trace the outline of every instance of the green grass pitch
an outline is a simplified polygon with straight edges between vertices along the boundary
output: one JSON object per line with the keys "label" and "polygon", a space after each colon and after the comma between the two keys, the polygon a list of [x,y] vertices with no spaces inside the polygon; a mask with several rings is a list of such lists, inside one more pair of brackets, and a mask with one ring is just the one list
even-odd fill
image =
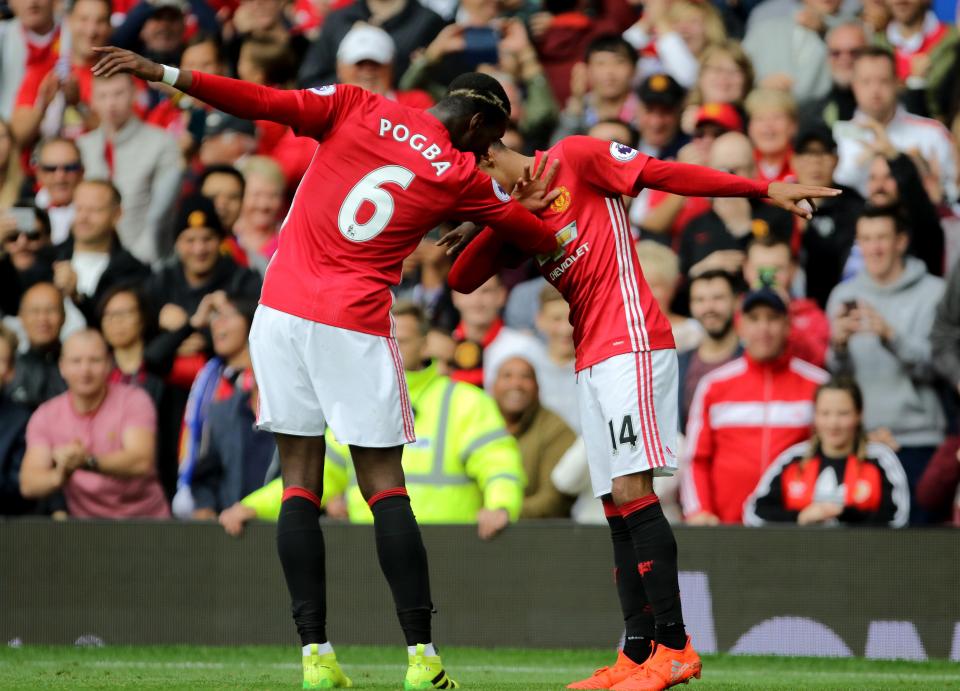
{"label": "green grass pitch", "polygon": [[[26,647],[0,650],[0,689],[244,689],[296,689],[300,687],[299,651],[294,647],[115,647],[90,648]],[[813,689],[891,689],[960,690],[960,665],[942,661],[920,663],[847,659],[744,657],[722,655],[705,657],[703,679],[681,687],[685,691],[732,689],[782,690]],[[534,691],[562,689],[567,682],[587,675],[596,666],[613,661],[611,651],[446,648],[442,652],[450,674],[466,688],[478,691]],[[406,660],[403,648],[340,646],[337,655],[357,689],[401,689]]]}

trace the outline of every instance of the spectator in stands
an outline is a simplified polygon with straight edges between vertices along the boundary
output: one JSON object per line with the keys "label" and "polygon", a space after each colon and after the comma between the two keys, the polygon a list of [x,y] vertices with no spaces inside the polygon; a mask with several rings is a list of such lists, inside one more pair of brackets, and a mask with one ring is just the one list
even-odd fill
{"label": "spectator in stands", "polygon": [[[679,252],[681,271],[684,275],[693,276],[710,269],[721,269],[732,274],[740,274],[747,244],[752,237],[768,234],[790,241],[793,235],[793,219],[788,213],[757,200],[733,198],[717,198],[710,200],[710,209],[689,222],[681,235]],[[746,177],[755,177],[756,164],[751,143],[742,133],[730,132],[716,139],[710,153],[710,166]]]}
{"label": "spectator in stands", "polygon": [[917,485],[914,500],[931,518],[933,522],[949,521],[954,527],[960,527],[960,436],[951,436],[939,447],[927,466]]}
{"label": "spectator in stands", "polygon": [[154,274],[146,283],[145,293],[159,310],[159,324],[161,331],[167,334],[167,346],[181,356],[192,356],[205,353],[210,345],[207,336],[194,325],[204,321],[198,318],[191,325],[191,316],[196,316],[204,297],[218,291],[255,297],[259,296],[261,280],[255,272],[239,267],[233,259],[220,253],[223,231],[212,201],[197,195],[185,201],[181,208],[175,244],[175,260]]}
{"label": "spectator in stands", "polygon": [[562,456],[576,439],[576,435],[558,415],[541,404],[535,367],[527,354],[516,351],[503,353],[488,365],[494,370],[491,392],[506,423],[507,431],[517,439],[527,481],[520,518],[551,518],[568,517],[573,498],[563,494],[553,485],[550,475]]}
{"label": "spectator in stands", "polygon": [[454,370],[451,376],[455,380],[482,386],[484,381],[484,354],[494,343],[506,344],[519,335],[511,328],[505,327],[500,315],[506,301],[507,292],[499,276],[495,275],[475,291],[468,294],[453,292],[452,296],[454,305],[460,314],[461,320],[453,332],[453,338],[457,344],[454,356]]}
{"label": "spectator in stands", "polygon": [[[146,123],[163,129],[177,139],[182,154],[188,161],[196,152],[202,139],[205,119],[209,109],[207,105],[162,84],[155,84],[156,89],[151,91],[151,96],[158,94],[162,99],[158,104],[151,108],[145,119]],[[223,55],[223,50],[218,34],[200,33],[192,36],[185,47],[179,64],[181,69],[194,70],[216,75],[225,75],[227,70]]]}
{"label": "spectator in stands", "polygon": [[68,240],[75,215],[74,200],[75,190],[82,179],[84,172],[80,150],[72,140],[61,138],[54,138],[42,142],[38,148],[36,173],[37,181],[40,186],[36,193],[36,207],[46,210],[50,224],[50,238],[54,245]]}
{"label": "spectator in stands", "polygon": [[857,107],[851,87],[855,57],[857,53],[869,45],[869,41],[866,28],[862,22],[855,20],[847,20],[830,28],[826,33],[827,63],[829,67],[831,82],[830,90],[824,95],[801,105],[799,118],[802,128],[822,123],[831,127],[838,121],[851,120]]}
{"label": "spectator in stands", "polygon": [[167,497],[173,496],[176,481],[180,424],[182,420],[182,409],[176,405],[176,399],[170,397],[170,390],[165,379],[172,365],[172,349],[165,346],[164,337],[157,335],[156,316],[138,287],[119,285],[107,291],[99,304],[98,319],[100,329],[110,348],[114,364],[110,376],[110,382],[139,386],[147,392],[158,413],[157,472]]}
{"label": "spectator in stands", "polygon": [[248,264],[262,275],[277,246],[277,233],[284,209],[284,190],[286,184],[282,170],[273,159],[263,156],[254,156],[243,161],[239,166],[245,181],[243,198],[239,217],[233,225],[233,231],[239,245],[246,255]]}
{"label": "spectator in stands", "polygon": [[14,0],[8,4],[15,18],[0,22],[0,103],[0,119],[8,121],[12,115],[16,97],[27,70],[37,63],[51,64],[56,60],[59,49],[58,43],[59,29],[57,25],[52,0]]}
{"label": "spectator in stands", "polygon": [[[403,466],[412,507],[421,523],[476,524],[480,539],[492,539],[520,516],[524,488],[523,465],[516,440],[508,433],[494,400],[477,388],[452,381],[438,373],[434,364],[425,363],[425,337],[427,326],[423,313],[408,303],[397,303],[393,308],[397,342],[402,357],[414,412],[416,434],[419,442],[404,449]],[[351,522],[371,523],[372,517],[359,483],[348,466],[350,451],[328,432],[326,462],[324,472],[324,501],[333,495],[345,492],[347,511]],[[255,517],[275,521],[280,507],[281,482],[277,480],[243,501],[244,509],[232,508],[227,516],[220,515],[226,529],[236,532],[237,524]]]}
{"label": "spectator in stands", "polygon": [[[867,202],[872,206],[882,207],[896,205],[901,208],[903,217],[911,220],[911,235],[908,252],[923,261],[932,275],[942,276],[944,272],[945,249],[945,235],[937,206],[943,201],[943,193],[936,176],[921,176],[921,166],[928,168],[927,164],[916,154],[899,153],[893,146],[885,130],[877,125],[867,122],[867,127],[873,131],[875,137],[872,148],[875,153],[869,164],[869,176],[867,180]],[[854,271],[861,265],[862,259],[857,255],[846,273]]]}
{"label": "spectator in stands", "polygon": [[791,93],[796,100],[802,103],[823,97],[830,90],[830,73],[827,66],[827,48],[822,38],[827,22],[834,21],[841,4],[840,0],[803,0],[797,13],[793,16],[787,16],[752,22],[743,41],[743,48],[750,57],[757,71],[757,79],[761,86]]}
{"label": "spectator in stands", "polygon": [[301,64],[310,44],[309,39],[300,32],[292,30],[291,24],[285,13],[285,3],[280,0],[242,0],[231,18],[233,37],[225,47],[225,53],[229,62],[238,67],[242,46],[251,39],[272,43],[280,43],[291,54],[295,66]]}
{"label": "spectator in stands", "polygon": [[[909,233],[893,209],[866,209],[857,224],[857,242],[864,258],[864,269],[849,281],[839,284],[830,295],[827,311],[832,319],[832,344],[827,363],[833,372],[854,375],[870,405],[864,413],[867,430],[887,429],[893,436],[912,491],[936,448],[943,440],[945,419],[935,384],[930,339],[937,304],[944,291],[944,280],[930,275],[920,260],[905,256]],[[923,521],[924,517],[914,506],[911,512],[911,522]]]}
{"label": "spectator in stands", "polygon": [[200,193],[212,201],[225,234],[230,235],[240,216],[245,189],[245,181],[242,173],[232,166],[222,165],[205,168],[201,176],[199,184]]}
{"label": "spectator in stands", "polygon": [[228,398],[211,403],[207,416],[207,437],[205,451],[197,462],[191,487],[195,507],[191,516],[195,519],[216,519],[221,512],[231,507],[273,479],[273,471],[280,471],[278,466],[272,468],[276,449],[273,434],[257,429],[255,424],[258,401],[258,390],[254,380],[249,390],[238,389]]}
{"label": "spectator in stands", "polygon": [[704,334],[697,320],[674,313],[672,308],[680,276],[678,257],[671,249],[658,242],[651,240],[644,240],[635,244],[643,275],[662,312],[670,321],[678,354],[696,348]]}
{"label": "spectator in stands", "polygon": [[63,299],[58,289],[52,283],[36,283],[25,292],[20,303],[19,317],[28,341],[28,350],[18,354],[14,368],[14,377],[9,386],[10,397],[16,402],[34,410],[42,403],[62,393],[66,387],[58,366],[60,351],[60,335],[65,319]]}
{"label": "spectator in stands", "polygon": [[756,489],[746,501],[744,508],[744,524],[754,526],[775,523],[795,523],[799,525],[835,525],[905,527],[909,518],[910,492],[904,471],[895,453],[884,444],[869,441],[863,427],[863,398],[859,388],[852,380],[833,379],[817,389],[814,401],[814,423],[812,439],[794,445],[782,453],[765,472]]}
{"label": "spectator in stands", "polygon": [[947,279],[942,297],[937,305],[931,333],[931,363],[938,374],[952,387],[955,392],[960,393],[960,263],[954,265]]}
{"label": "spectator in stands", "polygon": [[661,159],[674,159],[681,148],[690,140],[680,129],[680,120],[686,92],[673,78],[662,74],[656,74],[647,78],[638,89],[639,101],[634,121],[640,137],[639,150],[648,155]]}
{"label": "spectator in stands", "polygon": [[687,90],[696,84],[700,65],[699,60],[710,47],[722,44],[726,39],[726,31],[720,13],[713,5],[689,0],[680,0],[667,3],[647,3],[639,20],[630,28],[623,35],[643,57],[640,62],[641,78],[653,73],[668,74]]}
{"label": "spectator in stands", "polygon": [[156,476],[155,463],[156,412],[147,394],[138,387],[108,382],[111,365],[107,345],[98,331],[84,329],[65,340],[60,366],[69,390],[44,404],[31,416],[27,431],[27,446],[20,477],[21,492],[26,497],[40,500],[62,489],[69,515],[78,518],[166,518],[169,510]]}
{"label": "spectator in stands", "polygon": [[306,87],[334,83],[336,76],[336,56],[337,50],[344,37],[357,22],[363,22],[379,26],[391,35],[396,47],[395,75],[402,75],[409,65],[410,57],[417,49],[427,46],[438,34],[445,23],[436,13],[413,0],[403,0],[399,3],[394,0],[354,0],[354,2],[333,11],[325,18],[322,32],[308,50],[301,65],[298,77],[299,84]]}
{"label": "spectator in stands", "polygon": [[708,46],[701,56],[697,82],[689,94],[683,116],[683,131],[693,133],[695,117],[701,106],[712,103],[733,105],[739,109],[747,96],[753,88],[754,74],[752,63],[738,42],[731,40]]}
{"label": "spectator in stands", "polygon": [[768,182],[780,181],[794,182],[795,178],[792,167],[792,143],[797,131],[797,110],[795,100],[786,92],[770,89],[757,89],[746,98],[745,107],[750,120],[747,132],[755,149],[756,165],[756,179]]}
{"label": "spectator in stands", "polygon": [[844,192],[841,196],[817,201],[811,220],[807,222],[802,235],[802,257],[805,270],[806,295],[824,308],[830,292],[841,279],[853,245],[856,220],[863,208],[863,199],[855,190],[836,184],[832,178],[837,164],[836,143],[829,128],[825,124],[807,126],[799,132],[794,144],[793,164],[799,184],[838,187]]}
{"label": "spectator in stands", "polygon": [[18,313],[22,294],[28,288],[38,282],[51,281],[53,277],[50,253],[49,222],[45,213],[37,208],[26,212],[18,212],[15,217],[12,211],[0,218],[0,314],[14,315]]}
{"label": "spectator in stands", "polygon": [[439,229],[434,229],[423,238],[415,251],[404,260],[401,283],[395,292],[399,300],[411,302],[423,310],[431,327],[445,331],[448,336],[458,323],[459,316],[454,308],[450,289],[445,280],[453,263],[443,247],[436,244],[441,237]]}
{"label": "spectator in stands", "polygon": [[960,47],[960,37],[955,26],[940,21],[931,8],[931,0],[896,0],[888,3],[892,19],[885,31],[876,35],[876,44],[892,50],[896,61],[896,74],[898,81],[906,87],[907,93],[902,97],[909,111],[918,114],[943,119],[952,114],[946,109],[953,106],[954,74],[957,64],[957,52]]}
{"label": "spectator in stands", "polygon": [[351,29],[344,37],[337,51],[336,71],[338,83],[358,86],[407,106],[424,109],[433,106],[434,100],[429,93],[419,89],[399,90],[394,89],[395,80],[393,72],[396,54],[396,47],[390,35],[381,28],[365,24],[359,24]]}
{"label": "spectator in stands", "polygon": [[617,119],[609,119],[598,122],[589,129],[587,133],[588,136],[612,142],[614,141],[625,144],[635,149],[639,144],[639,134],[635,128],[630,124]]}
{"label": "spectator in stands", "polygon": [[687,522],[696,525],[712,525],[741,522],[744,502],[757,485],[765,469],[787,448],[808,437],[813,419],[813,396],[816,388],[827,380],[826,372],[787,353],[789,326],[786,305],[777,291],[764,287],[748,293],[744,300],[738,328],[745,350],[744,356],[716,369],[700,380],[690,409],[687,430],[687,470],[682,479],[681,499]]}
{"label": "spectator in stands", "polygon": [[949,203],[957,200],[957,164],[952,137],[943,125],[933,120],[908,113],[897,101],[896,61],[892,53],[881,47],[868,47],[858,53],[855,59],[852,86],[858,109],[851,120],[834,124],[834,132],[838,145],[839,164],[835,176],[837,182],[855,188],[866,197],[869,166],[867,164],[876,135],[874,129],[878,127],[884,130],[894,149],[900,152],[916,151],[937,170],[941,187]]}
{"label": "spectator in stands", "polygon": [[97,116],[90,109],[92,96],[91,85],[93,78],[90,69],[95,61],[91,47],[104,45],[109,41],[111,5],[107,0],[78,0],[70,6],[65,28],[69,31],[69,56],[59,56],[55,59],[36,62],[27,68],[16,99],[16,105],[10,120],[16,142],[24,149],[31,147],[40,137],[66,136],[72,139],[96,126]]}
{"label": "spectator in stands", "polygon": [[569,305],[555,287],[545,283],[537,296],[538,311],[535,320],[536,330],[547,346],[541,351],[527,353],[529,357],[534,357],[541,402],[547,408],[558,414],[570,428],[579,433],[579,411],[576,392],[575,359],[575,348],[573,338],[573,329],[569,319]]}
{"label": "spectator in stands", "polygon": [[245,157],[250,155],[255,151],[257,144],[257,132],[254,123],[217,111],[210,111],[206,118],[198,156],[200,164],[205,167],[218,166],[233,166]]}
{"label": "spectator in stands", "polygon": [[16,145],[10,125],[7,121],[0,119],[0,209],[9,208],[19,202],[24,195],[24,187],[25,179],[21,163],[20,151]]}
{"label": "spectator in stands", "polygon": [[113,383],[120,383],[140,386],[148,393],[155,407],[159,410],[165,387],[163,379],[171,364],[168,360],[158,360],[147,344],[156,333],[156,320],[139,289],[133,285],[120,284],[107,290],[98,302],[97,322],[110,350],[114,366],[109,379]]}
{"label": "spectator in stands", "polygon": [[117,232],[117,225],[122,215],[120,194],[113,183],[106,180],[86,180],[75,189],[75,217],[70,238],[54,249],[53,282],[80,310],[89,323],[95,323],[97,306],[110,288],[121,283],[143,282],[150,274],[149,268],[137,260],[121,245]]}
{"label": "spectator in stands", "polygon": [[164,130],[144,124],[134,113],[135,87],[131,76],[125,74],[93,80],[93,109],[101,121],[98,128],[78,139],[86,176],[114,180],[123,200],[123,214],[116,227],[122,244],[139,260],[149,264],[158,259],[158,243],[163,232],[169,232],[169,227],[164,223],[174,205],[182,175],[180,154],[176,141]]}
{"label": "spectator in stands", "polygon": [[680,403],[680,430],[686,429],[689,409],[700,381],[708,374],[742,355],[743,350],[734,326],[734,319],[737,307],[737,290],[732,276],[726,272],[714,269],[698,274],[689,281],[689,299],[691,315],[701,324],[703,336],[697,348],[678,354],[678,372]]}
{"label": "spectator in stands", "polygon": [[195,0],[143,0],[129,9],[122,23],[110,38],[113,45],[132,50],[162,64],[179,65],[186,37],[191,30],[195,28],[207,33],[215,33],[221,30],[215,11],[218,5]]}
{"label": "spectator in stands", "polygon": [[583,62],[574,66],[570,76],[570,95],[560,115],[558,126],[553,136],[554,142],[571,135],[582,134],[599,121],[611,119],[633,122],[639,108],[639,98],[631,90],[637,58],[636,50],[619,35],[607,34],[596,37],[587,47]]}
{"label": "spectator in stands", "polygon": [[[191,517],[197,507],[192,492],[199,464],[208,450],[211,436],[209,411],[214,403],[228,399],[238,392],[249,393],[253,386],[253,376],[248,344],[249,331],[257,304],[256,299],[246,295],[228,295],[220,291],[205,297],[191,321],[196,329],[209,329],[212,338],[214,355],[201,369],[193,383],[184,415],[177,492],[173,502],[173,513],[180,518]],[[207,511],[202,517],[211,517]]]}
{"label": "spectator in stands", "polygon": [[13,377],[18,341],[16,333],[0,323],[0,515],[17,515],[30,512],[33,508],[33,503],[23,498],[20,491],[19,480],[19,473],[25,449],[25,433],[30,414],[28,409],[12,400],[7,389]]}
{"label": "spectator in stands", "polygon": [[792,355],[820,367],[824,365],[830,338],[830,323],[826,315],[816,302],[808,298],[795,298],[791,296],[791,288],[795,283],[797,264],[789,244],[784,240],[768,235],[753,239],[748,247],[743,271],[746,284],[752,288],[767,285],[778,291],[787,306],[790,325],[789,348]]}

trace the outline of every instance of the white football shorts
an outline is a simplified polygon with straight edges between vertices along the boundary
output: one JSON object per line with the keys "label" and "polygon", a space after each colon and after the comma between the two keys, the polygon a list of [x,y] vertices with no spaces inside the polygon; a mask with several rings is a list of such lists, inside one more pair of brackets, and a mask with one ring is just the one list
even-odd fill
{"label": "white football shorts", "polygon": [[394,338],[378,336],[322,324],[260,305],[256,311],[249,335],[250,353],[259,392],[258,428],[266,431],[299,436],[322,436],[329,425],[340,443],[375,448],[392,447],[415,441],[414,421],[400,353]]}
{"label": "white football shorts", "polygon": [[598,498],[611,492],[613,478],[645,471],[653,471],[654,476],[671,476],[677,468],[678,428],[678,365],[676,351],[672,349],[630,353],[614,356],[576,373],[580,419],[594,493]]}

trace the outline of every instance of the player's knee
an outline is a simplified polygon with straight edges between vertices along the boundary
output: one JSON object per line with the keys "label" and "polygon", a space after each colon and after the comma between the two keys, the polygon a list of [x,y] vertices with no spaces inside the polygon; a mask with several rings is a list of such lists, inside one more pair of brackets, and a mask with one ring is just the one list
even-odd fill
{"label": "player's knee", "polygon": [[612,486],[612,494],[614,502],[619,506],[635,500],[653,493],[653,480],[652,471],[644,471],[639,473],[635,473],[619,477],[613,479]]}

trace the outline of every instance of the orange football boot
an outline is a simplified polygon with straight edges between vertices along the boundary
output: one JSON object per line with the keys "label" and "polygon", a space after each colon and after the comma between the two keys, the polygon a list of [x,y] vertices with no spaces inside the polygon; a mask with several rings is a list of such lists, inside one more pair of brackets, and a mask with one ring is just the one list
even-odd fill
{"label": "orange football boot", "polygon": [[612,667],[603,667],[595,671],[592,676],[586,679],[569,684],[566,688],[571,689],[586,689],[601,690],[610,689],[613,685],[629,677],[640,669],[642,665],[636,663],[624,654],[623,650],[618,650],[617,660]]}
{"label": "orange football boot", "polygon": [[702,666],[701,660],[694,649],[689,636],[683,650],[675,650],[661,645],[657,645],[652,656],[629,677],[609,687],[613,691],[661,691],[682,683],[687,684],[691,678],[700,678]]}

